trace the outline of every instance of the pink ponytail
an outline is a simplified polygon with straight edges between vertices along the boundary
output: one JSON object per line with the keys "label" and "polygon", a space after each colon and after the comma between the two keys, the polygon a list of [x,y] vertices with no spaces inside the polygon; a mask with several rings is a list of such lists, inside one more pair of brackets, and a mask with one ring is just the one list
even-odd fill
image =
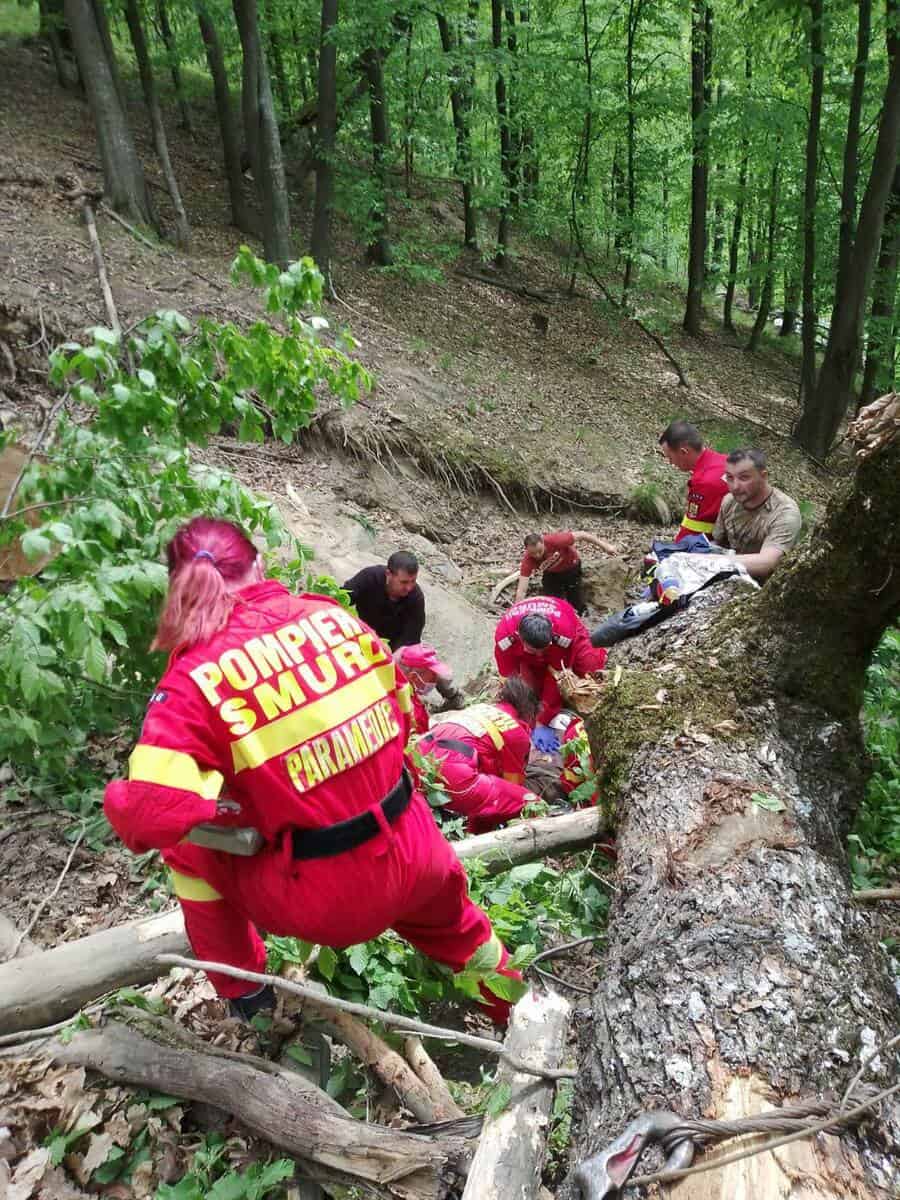
{"label": "pink ponytail", "polygon": [[189,648],[197,643],[209,640],[226,625],[234,604],[233,587],[246,577],[258,555],[252,543],[238,527],[226,521],[205,517],[197,517],[179,529],[166,548],[170,582],[168,594],[151,648],[170,651]]}

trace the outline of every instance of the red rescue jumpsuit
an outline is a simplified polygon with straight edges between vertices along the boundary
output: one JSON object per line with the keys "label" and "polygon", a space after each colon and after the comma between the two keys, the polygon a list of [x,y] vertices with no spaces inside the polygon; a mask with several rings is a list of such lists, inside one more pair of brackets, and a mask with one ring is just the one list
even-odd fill
{"label": "red rescue jumpsuit", "polygon": [[[562,708],[562,700],[554,676],[548,668],[559,669],[564,666],[582,677],[594,671],[603,669],[606,661],[606,649],[591,646],[589,632],[570,604],[562,599],[540,596],[522,600],[512,606],[498,623],[495,633],[495,662],[502,677],[520,675],[539,696],[542,702],[537,719],[538,724],[547,724]],[[528,614],[537,614],[549,618],[552,628],[552,641],[546,649],[532,652],[523,645],[518,633],[519,621]]]}
{"label": "red rescue jumpsuit", "polygon": [[[140,739],[129,761],[129,780],[107,786],[105,812],[120,837],[135,853],[158,847],[172,872],[191,944],[197,956],[254,971],[263,970],[267,953],[257,928],[339,948],[371,939],[390,927],[428,956],[458,972],[482,944],[492,942],[496,970],[509,958],[484,913],[468,898],[465,872],[435,824],[427,804],[417,792],[395,823],[389,825],[379,803],[400,781],[411,710],[409,686],[397,677],[390,653],[368,627],[330,599],[314,595],[292,596],[280,583],[267,581],[240,590],[227,627],[211,639],[172,656],[148,708]],[[326,827],[370,811],[381,830],[367,842],[333,856],[298,860],[293,857],[291,831]],[[196,823],[212,821],[258,828],[267,842],[252,858],[232,855],[181,841]],[[223,997],[246,993],[247,983],[211,972],[210,978]],[[506,1019],[510,1005],[485,991],[492,1017]],[[240,805],[240,811],[227,817],[216,803],[220,795]]]}
{"label": "red rescue jumpsuit", "polygon": [[433,754],[440,762],[442,776],[452,800],[448,808],[467,817],[467,830],[474,834],[485,832],[518,815],[524,805],[528,790],[523,784],[525,768],[530,750],[530,729],[510,704],[499,702],[495,704],[478,704],[448,715],[418,741],[420,752]]}
{"label": "red rescue jumpsuit", "polygon": [[701,534],[711,535],[723,498],[729,493],[724,478],[727,461],[726,455],[706,447],[698,457],[687,485],[687,495],[685,512],[675,542],[691,534]]}

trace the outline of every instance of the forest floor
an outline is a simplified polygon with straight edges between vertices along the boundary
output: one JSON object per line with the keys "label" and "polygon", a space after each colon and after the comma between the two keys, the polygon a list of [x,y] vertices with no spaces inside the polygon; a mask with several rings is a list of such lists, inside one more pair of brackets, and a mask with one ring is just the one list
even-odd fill
{"label": "forest floor", "polygon": [[[639,295],[638,302],[692,381],[685,389],[659,349],[584,276],[569,296],[564,258],[548,243],[521,240],[504,276],[476,258],[447,252],[461,231],[457,201],[439,186],[415,181],[412,198],[396,203],[395,233],[441,269],[439,280],[369,269],[347,221],[336,221],[335,299],[325,309],[333,326],[348,325],[377,387],[353,412],[329,415],[315,436],[293,447],[240,448],[222,438],[209,452],[248,484],[281,498],[291,486],[316,512],[347,514],[400,546],[416,535],[423,562],[450,562],[449,584],[486,610],[491,584],[519,561],[522,535],[530,528],[581,527],[615,541],[626,560],[636,563],[651,537],[673,531],[674,523],[640,524],[628,516],[636,487],[664,500],[676,518],[685,482],[656,455],[657,434],[675,416],[695,421],[719,450],[753,443],[767,449],[774,482],[816,512],[826,500],[832,477],[806,460],[788,441],[797,388],[796,348],[770,337],[752,358],[710,319],[698,340],[680,330],[681,291],[672,285]],[[0,335],[13,357],[0,363],[0,419],[28,439],[48,408],[47,349],[107,320],[85,231],[64,191],[74,179],[99,190],[102,178],[90,115],[84,100],[59,88],[49,56],[41,45],[0,40]],[[191,253],[142,243],[101,212],[98,226],[119,318],[125,328],[159,307],[246,323],[260,314],[255,294],[230,286],[227,271],[243,236],[230,226],[213,109],[196,104],[196,141],[169,123],[170,149],[194,232]],[[38,947],[55,945],[151,911],[167,899],[164,882],[114,844],[98,852],[79,847],[57,894],[50,898],[30,936]],[[61,817],[0,809],[0,909],[20,931],[53,887],[68,856]],[[137,90],[131,80],[131,122],[164,221],[170,217]],[[216,1002],[199,986],[182,1007],[218,1020]],[[298,203],[295,214],[296,246],[304,248],[309,211]],[[505,283],[545,294],[546,302],[512,293]],[[69,1181],[55,1196],[83,1194]],[[128,1110],[135,1129],[143,1114]],[[471,278],[479,272],[499,286]],[[541,334],[534,317],[548,318]]]}

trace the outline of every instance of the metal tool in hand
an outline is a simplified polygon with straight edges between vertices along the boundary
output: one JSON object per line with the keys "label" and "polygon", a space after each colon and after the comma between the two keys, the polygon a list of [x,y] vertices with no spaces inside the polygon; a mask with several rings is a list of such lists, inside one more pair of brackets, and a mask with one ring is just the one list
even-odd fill
{"label": "metal tool in hand", "polygon": [[250,827],[234,827],[217,825],[213,823],[200,823],[191,829],[185,839],[189,842],[207,848],[230,854],[242,856],[253,856],[260,850],[265,841],[257,829]]}
{"label": "metal tool in hand", "polygon": [[695,1149],[694,1141],[684,1127],[685,1119],[665,1110],[654,1110],[633,1120],[619,1137],[603,1150],[581,1164],[575,1172],[574,1179],[583,1200],[606,1200],[620,1195],[632,1174],[646,1146],[651,1143],[660,1143],[667,1154],[665,1170],[681,1170],[691,1165]]}

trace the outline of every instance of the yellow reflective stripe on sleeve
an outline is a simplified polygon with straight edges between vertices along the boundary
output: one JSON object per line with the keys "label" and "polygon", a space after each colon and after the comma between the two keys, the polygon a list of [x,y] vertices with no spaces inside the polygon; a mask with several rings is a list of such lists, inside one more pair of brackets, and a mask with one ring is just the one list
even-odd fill
{"label": "yellow reflective stripe on sleeve", "polygon": [[213,770],[202,770],[192,756],[186,753],[162,747],[138,744],[129,758],[129,780],[166,786],[192,792],[206,799],[216,799],[220,794],[224,780],[222,774]]}
{"label": "yellow reflective stripe on sleeve", "polygon": [[339,689],[284,716],[259,727],[233,743],[231,749],[235,773],[257,767],[350,720],[378,701],[395,694],[396,682],[393,662],[376,668]]}
{"label": "yellow reflective stripe on sleeve", "polygon": [[413,713],[412,688],[408,683],[405,683],[396,689],[396,697],[398,705],[401,712],[408,714]]}
{"label": "yellow reflective stripe on sleeve", "polygon": [[485,729],[496,750],[502,750],[504,744],[504,740],[501,732],[494,722],[485,718],[484,721]]}
{"label": "yellow reflective stripe on sleeve", "polygon": [[710,533],[714,528],[714,522],[702,521],[686,516],[682,517],[681,526],[695,533]]}
{"label": "yellow reflective stripe on sleeve", "polygon": [[506,772],[501,776],[505,781],[521,785],[524,783],[524,776],[520,774]]}
{"label": "yellow reflective stripe on sleeve", "polygon": [[223,899],[222,895],[213,888],[204,879],[185,875],[170,868],[174,893],[179,899],[195,901],[215,901]]}
{"label": "yellow reflective stripe on sleeve", "polygon": [[583,780],[583,774],[575,769],[565,768],[562,773],[562,776],[565,781],[573,783],[577,783]]}

